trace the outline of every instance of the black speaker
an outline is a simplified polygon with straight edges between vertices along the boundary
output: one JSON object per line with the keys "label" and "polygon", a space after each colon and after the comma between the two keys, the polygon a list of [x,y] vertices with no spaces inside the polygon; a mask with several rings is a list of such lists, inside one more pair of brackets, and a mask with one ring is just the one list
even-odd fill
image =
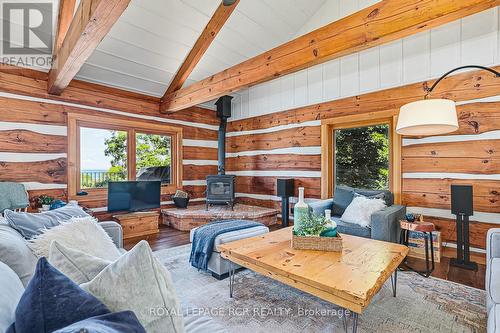
{"label": "black speaker", "polygon": [[277,179],[277,196],[282,197],[290,197],[294,196],[294,179]]}
{"label": "black speaker", "polygon": [[470,185],[451,185],[451,210],[452,214],[459,215],[465,215],[469,216],[473,215],[473,187]]}

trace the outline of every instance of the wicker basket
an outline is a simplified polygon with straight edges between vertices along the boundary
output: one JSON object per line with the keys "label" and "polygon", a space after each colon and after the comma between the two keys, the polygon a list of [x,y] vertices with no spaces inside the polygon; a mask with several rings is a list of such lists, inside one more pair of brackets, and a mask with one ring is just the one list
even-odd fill
{"label": "wicker basket", "polygon": [[310,250],[326,251],[341,252],[343,247],[343,241],[341,236],[338,232],[336,237],[330,237],[308,236],[297,236],[292,233],[291,246],[293,249]]}

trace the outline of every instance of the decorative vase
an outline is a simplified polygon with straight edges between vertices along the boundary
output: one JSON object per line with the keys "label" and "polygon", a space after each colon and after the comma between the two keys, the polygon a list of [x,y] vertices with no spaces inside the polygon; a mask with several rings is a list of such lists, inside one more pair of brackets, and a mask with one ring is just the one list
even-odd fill
{"label": "decorative vase", "polygon": [[337,223],[333,220],[331,218],[331,210],[327,209],[325,211],[325,218],[327,221],[327,227],[328,229],[322,232],[320,236],[327,237],[336,237],[337,235]]}
{"label": "decorative vase", "polygon": [[300,227],[302,219],[309,214],[309,206],[304,200],[304,190],[303,186],[298,188],[299,194],[299,198],[298,202],[294,205],[294,231],[296,232],[300,230]]}

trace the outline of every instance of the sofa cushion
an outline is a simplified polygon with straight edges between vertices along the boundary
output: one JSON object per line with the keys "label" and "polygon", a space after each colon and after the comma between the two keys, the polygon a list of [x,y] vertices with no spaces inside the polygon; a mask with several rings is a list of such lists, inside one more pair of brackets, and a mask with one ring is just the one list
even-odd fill
{"label": "sofa cushion", "polygon": [[491,258],[487,270],[488,275],[486,280],[488,284],[486,287],[487,295],[487,304],[488,310],[493,307],[494,304],[500,304],[500,258]]}
{"label": "sofa cushion", "polygon": [[0,224],[0,260],[7,265],[18,275],[24,286],[26,286],[34,273],[37,260],[36,257],[30,249],[25,239],[15,230],[8,225],[4,224]]}
{"label": "sofa cushion", "polygon": [[53,333],[147,333],[143,327],[139,322],[135,314],[131,311],[125,311],[121,312],[111,313],[97,316],[80,321],[58,330]]}
{"label": "sofa cushion", "polygon": [[353,200],[354,190],[353,188],[345,186],[337,186],[335,189],[334,198],[333,196],[332,213],[331,211],[332,216],[341,216],[352,201]]}
{"label": "sofa cushion", "polygon": [[50,211],[39,213],[16,212],[9,210],[5,210],[4,215],[10,226],[19,232],[25,239],[30,239],[42,233],[46,229],[52,228],[60,224],[61,222],[66,221],[74,217],[85,217],[90,216],[84,212],[82,208],[76,205],[66,205],[66,206]]}
{"label": "sofa cushion", "polygon": [[[263,226],[258,226],[245,229],[228,232],[217,236],[214,241],[214,252],[220,252],[216,249],[219,245],[238,240],[252,237],[260,235],[269,232],[269,227]],[[190,231],[190,242],[193,242],[194,234],[197,228],[195,228]]]}
{"label": "sofa cushion", "polygon": [[17,274],[8,266],[0,261],[0,332],[5,332],[10,325],[15,321],[15,310],[24,291],[23,285]]}
{"label": "sofa cushion", "polygon": [[106,267],[112,262],[65,246],[56,241],[53,241],[50,247],[49,256],[48,260],[52,265],[76,283],[80,284],[91,281],[96,276]]}
{"label": "sofa cushion", "polygon": [[371,238],[371,229],[367,227],[363,227],[359,225],[342,221],[339,217],[332,217],[332,218],[337,224],[337,231],[342,234],[342,233],[350,235],[363,237],[367,238]]}
{"label": "sofa cushion", "polygon": [[29,241],[29,245],[33,252],[40,257],[49,257],[49,251],[51,243],[55,240],[64,245],[87,253],[94,256],[107,260],[112,261],[118,258],[121,254],[120,252],[110,237],[97,222],[93,217],[84,217],[82,218],[72,218],[68,221],[50,229],[46,230],[35,238]]}
{"label": "sofa cushion", "polygon": [[93,296],[84,291],[77,285],[67,277],[49,264],[45,258],[41,258],[37,264],[35,274],[21,297],[16,309],[15,315],[16,319],[14,323],[7,332],[25,333],[38,332],[51,332],[65,327],[79,321],[95,316],[111,313],[106,306]]}
{"label": "sofa cushion", "polygon": [[182,316],[180,306],[170,274],[160,262],[155,258],[149,245],[146,241],[141,241],[130,251],[108,266],[92,280],[80,286],[97,297],[113,311],[132,310],[137,316],[147,332],[155,333],[170,332],[174,333],[184,332]]}

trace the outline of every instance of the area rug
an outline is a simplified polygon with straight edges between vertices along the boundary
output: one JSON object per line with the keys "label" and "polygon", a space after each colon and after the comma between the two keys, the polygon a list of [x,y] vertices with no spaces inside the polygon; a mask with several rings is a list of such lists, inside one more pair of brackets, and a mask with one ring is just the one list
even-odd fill
{"label": "area rug", "polygon": [[[192,313],[211,317],[232,332],[287,332],[343,332],[342,320],[338,317],[340,312],[337,306],[268,278],[248,270],[238,271],[235,277],[234,299],[229,297],[229,279],[218,281],[207,273],[199,272],[188,264],[190,245],[157,251],[155,254],[171,273],[184,309]],[[358,332],[486,332],[485,291],[435,278],[424,278],[413,272],[398,272],[397,298],[392,297],[390,280],[386,283],[363,314],[359,316]]]}

